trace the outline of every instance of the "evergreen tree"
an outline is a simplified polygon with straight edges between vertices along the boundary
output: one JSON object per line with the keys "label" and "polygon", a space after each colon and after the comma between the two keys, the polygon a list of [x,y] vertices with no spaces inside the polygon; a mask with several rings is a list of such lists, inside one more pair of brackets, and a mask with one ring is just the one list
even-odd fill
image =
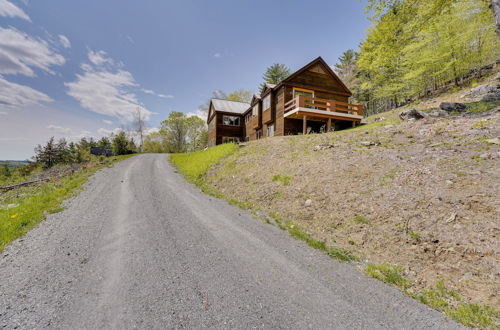
{"label": "evergreen tree", "polygon": [[97,142],[97,146],[101,148],[107,149],[111,149],[112,147],[111,141],[107,137],[103,137]]}
{"label": "evergreen tree", "polygon": [[272,84],[278,84],[290,75],[290,70],[287,66],[283,64],[275,63],[266,69],[265,74],[264,72],[263,78],[264,82],[261,85],[261,92],[265,87],[265,83]]}
{"label": "evergreen tree", "polygon": [[123,155],[128,154],[130,153],[129,146],[129,141],[124,131],[122,131],[116,135],[112,140],[112,149],[114,154],[117,155]]}

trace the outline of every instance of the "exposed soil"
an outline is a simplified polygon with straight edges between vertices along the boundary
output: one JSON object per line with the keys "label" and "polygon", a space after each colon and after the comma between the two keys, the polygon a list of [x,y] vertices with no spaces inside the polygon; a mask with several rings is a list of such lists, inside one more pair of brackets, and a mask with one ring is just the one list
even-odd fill
{"label": "exposed soil", "polygon": [[404,267],[416,290],[435,285],[440,280],[472,302],[489,304],[499,310],[500,276],[499,256],[500,206],[500,145],[486,141],[500,137],[500,114],[499,110],[483,113],[454,115],[444,118],[427,118],[413,122],[402,122],[396,117],[401,109],[382,115],[385,119],[355,129],[318,135],[278,137],[252,142],[208,172],[207,183],[229,197],[251,203],[255,207],[293,221],[316,238],[355,252],[366,261],[379,263],[386,262]]}

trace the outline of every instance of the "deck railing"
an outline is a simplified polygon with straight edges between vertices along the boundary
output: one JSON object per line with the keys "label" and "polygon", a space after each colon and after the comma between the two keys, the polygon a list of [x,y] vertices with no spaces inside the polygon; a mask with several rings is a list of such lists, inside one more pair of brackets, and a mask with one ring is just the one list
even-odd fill
{"label": "deck railing", "polygon": [[286,103],[285,104],[284,112],[287,112],[297,108],[307,108],[325,111],[330,112],[337,112],[349,114],[362,115],[363,113],[363,109],[362,105],[356,104],[352,104],[338,101],[334,100],[330,100],[299,95],[294,98]]}

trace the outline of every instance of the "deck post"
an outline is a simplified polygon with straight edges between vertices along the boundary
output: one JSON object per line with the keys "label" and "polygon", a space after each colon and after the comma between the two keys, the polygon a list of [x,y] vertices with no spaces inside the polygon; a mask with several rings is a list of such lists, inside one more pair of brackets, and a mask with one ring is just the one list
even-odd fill
{"label": "deck post", "polygon": [[305,114],[303,117],[303,134],[306,135],[307,133],[307,117]]}
{"label": "deck post", "polygon": [[328,118],[327,125],[327,132],[330,132],[331,130],[331,123],[332,125],[331,120],[331,118]]}

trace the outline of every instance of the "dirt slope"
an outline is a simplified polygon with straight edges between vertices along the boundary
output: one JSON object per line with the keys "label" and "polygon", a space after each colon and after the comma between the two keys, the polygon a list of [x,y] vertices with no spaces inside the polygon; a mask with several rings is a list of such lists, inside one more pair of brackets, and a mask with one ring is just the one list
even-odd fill
{"label": "dirt slope", "polygon": [[500,146],[487,141],[500,136],[500,112],[496,111],[455,115],[444,118],[427,118],[414,122],[403,122],[396,116],[401,110],[383,114],[385,120],[374,122],[380,116],[368,119],[372,124],[350,130],[319,135],[278,137],[253,142],[209,172],[207,176],[208,185],[233,198],[250,203],[255,207],[293,221],[313,236],[330,244],[350,249],[370,262],[386,262],[404,267],[416,290],[435,285],[440,280],[472,302],[485,303],[499,309],[500,276],[498,240],[500,219]]}

